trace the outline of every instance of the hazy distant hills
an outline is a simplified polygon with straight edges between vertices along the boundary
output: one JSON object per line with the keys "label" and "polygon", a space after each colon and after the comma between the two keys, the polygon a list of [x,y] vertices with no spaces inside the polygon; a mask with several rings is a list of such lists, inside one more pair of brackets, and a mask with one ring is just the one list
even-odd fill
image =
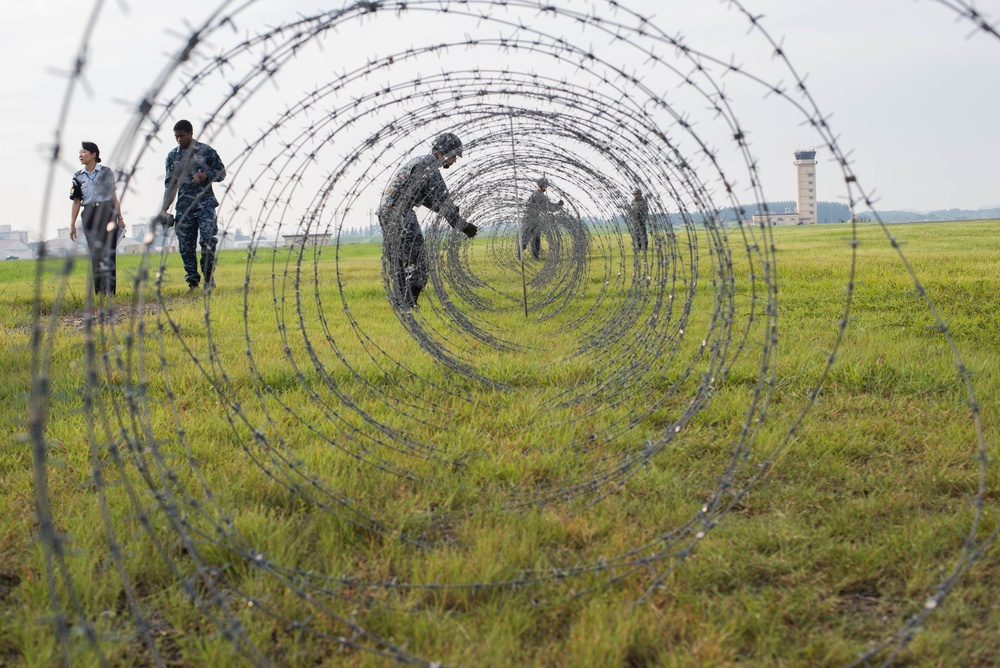
{"label": "hazy distant hills", "polygon": [[[830,223],[850,220],[850,209],[843,203],[819,201],[817,205],[818,222],[823,223]],[[777,201],[766,203],[767,211],[773,214],[779,214],[796,211],[795,201]],[[735,222],[739,219],[735,207],[726,207],[719,211],[722,221],[726,223]],[[745,206],[743,216],[745,220],[757,213],[764,213],[763,208],[754,204]],[[684,225],[684,217],[678,213],[671,213],[667,216],[673,225]],[[691,213],[689,219],[697,225],[703,222],[703,217],[697,213]]]}
{"label": "hazy distant hills", "polygon": [[[886,211],[878,210],[878,216],[885,222],[910,222],[933,221],[973,220],[986,219],[1000,219],[1000,206],[973,210],[960,209],[956,208],[926,212],[904,211],[906,210],[894,211],[890,210]],[[860,212],[858,216],[868,216],[872,221],[876,220],[875,216],[871,211]]]}
{"label": "hazy distant hills", "polygon": [[[884,222],[905,222],[1000,219],[1000,206],[971,210],[954,208],[927,212],[900,210],[879,210],[878,214]],[[851,216],[850,210],[846,204],[838,202],[827,202],[821,201],[817,203],[818,222],[823,223],[832,223],[849,221]],[[794,201],[767,202],[767,211],[773,214],[792,212],[796,209]],[[738,218],[735,208],[727,207],[719,211],[723,222],[735,222]],[[748,218],[757,213],[763,213],[763,208],[754,204],[745,207],[744,219]],[[672,213],[667,216],[674,225],[682,225],[684,220],[680,213]],[[870,211],[858,211],[859,220],[876,220],[874,213]],[[695,224],[704,222],[700,214],[691,214],[691,219]]]}

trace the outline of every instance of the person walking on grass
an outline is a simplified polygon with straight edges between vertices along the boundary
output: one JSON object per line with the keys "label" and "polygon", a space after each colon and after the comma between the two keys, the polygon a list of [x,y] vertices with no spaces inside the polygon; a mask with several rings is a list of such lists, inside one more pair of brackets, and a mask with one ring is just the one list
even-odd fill
{"label": "person walking on grass", "polygon": [[125,224],[116,192],[115,177],[112,170],[101,165],[100,151],[96,143],[83,141],[79,153],[79,160],[83,168],[73,175],[70,197],[72,201],[70,239],[75,241],[77,237],[77,220],[80,216],[91,262],[94,292],[98,295],[110,295],[116,293],[116,250],[119,234],[125,230]]}
{"label": "person walking on grass", "polygon": [[420,294],[428,280],[427,260],[423,250],[424,240],[414,208],[423,206],[441,215],[451,227],[471,238],[476,235],[478,228],[461,217],[441,174],[440,168],[449,169],[462,155],[462,143],[454,133],[443,133],[433,140],[430,153],[411,159],[395,173],[384,190],[377,216],[383,232],[383,265],[387,270],[391,285],[393,303],[403,308],[415,308]]}
{"label": "person walking on grass", "polygon": [[641,189],[636,187],[633,192],[634,199],[628,208],[627,215],[631,230],[633,241],[633,247],[636,252],[642,252],[647,250],[648,242],[647,228],[648,214],[648,204]]}
{"label": "person walking on grass", "polygon": [[552,213],[560,209],[563,205],[563,201],[553,204],[546,193],[550,182],[544,176],[536,180],[537,189],[528,198],[525,208],[524,221],[520,246],[520,253],[530,246],[532,255],[535,260],[540,259],[541,245],[541,235],[544,228],[548,226]]}
{"label": "person walking on grass", "polygon": [[[178,146],[167,155],[165,169],[165,189],[162,207],[161,220],[169,219],[168,210],[176,198],[174,225],[189,291],[195,291],[203,277],[205,289],[214,287],[214,277],[217,224],[216,210],[219,205],[211,185],[226,178],[225,167],[217,152],[211,146],[194,140],[192,124],[186,120],[180,120],[173,126],[174,136]],[[201,249],[200,276],[196,251],[199,244]]]}

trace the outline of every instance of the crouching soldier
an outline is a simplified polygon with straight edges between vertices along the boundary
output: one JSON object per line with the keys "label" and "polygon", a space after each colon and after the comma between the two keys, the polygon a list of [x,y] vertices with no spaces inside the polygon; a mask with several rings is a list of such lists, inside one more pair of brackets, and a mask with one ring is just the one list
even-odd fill
{"label": "crouching soldier", "polygon": [[414,208],[420,205],[440,214],[451,227],[471,238],[475,236],[478,228],[461,217],[458,208],[452,200],[440,171],[441,166],[448,170],[462,155],[462,142],[453,133],[444,133],[433,141],[430,154],[413,158],[395,173],[385,189],[377,214],[383,233],[383,262],[388,271],[395,304],[407,307],[416,307],[418,298],[428,279],[427,261],[423,249],[424,240]]}

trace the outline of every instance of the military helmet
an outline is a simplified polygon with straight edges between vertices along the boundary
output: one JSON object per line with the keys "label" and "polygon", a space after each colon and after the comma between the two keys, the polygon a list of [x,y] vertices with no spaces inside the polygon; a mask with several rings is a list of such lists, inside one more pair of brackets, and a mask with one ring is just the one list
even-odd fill
{"label": "military helmet", "polygon": [[445,154],[452,153],[459,157],[462,157],[462,142],[454,133],[447,132],[436,137],[432,144],[432,151],[436,153],[439,152]]}
{"label": "military helmet", "polygon": [[550,184],[547,178],[543,176],[537,179],[536,183],[538,187],[545,188],[549,186]]}
{"label": "military helmet", "polygon": [[633,189],[633,194],[634,196],[638,196],[642,195],[642,190],[638,187],[637,187]]}

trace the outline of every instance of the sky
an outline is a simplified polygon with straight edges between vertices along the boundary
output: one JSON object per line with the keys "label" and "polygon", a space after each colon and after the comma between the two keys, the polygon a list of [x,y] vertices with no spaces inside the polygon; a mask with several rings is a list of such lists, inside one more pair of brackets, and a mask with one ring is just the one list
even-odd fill
{"label": "sky", "polygon": [[[996,113],[1000,106],[1000,40],[980,32],[935,0],[744,0],[782,46],[832,127],[867,190],[875,190],[878,208],[921,210],[999,206],[1000,142]],[[68,187],[80,140],[97,141],[105,155],[113,151],[131,112],[197,24],[224,4],[215,0],[174,0],[170,3],[124,0],[103,2],[93,30],[87,32],[88,0],[5,0],[6,63],[0,74],[0,141],[10,162],[0,186],[5,205],[0,223],[29,231],[31,239],[50,238],[69,223]],[[321,82],[336,76],[354,59],[428,42],[451,26],[441,23],[416,31],[413,19],[369,30],[366,24],[339,31],[267,90],[240,120],[256,133],[265,120]],[[644,16],[669,35],[680,35],[695,48],[781,80],[780,68],[763,41],[723,3],[712,0],[623,0],[619,3]],[[793,199],[792,152],[820,144],[816,136],[755,91],[732,82],[740,97],[739,118],[747,127],[768,200]],[[343,0],[260,0],[244,12],[232,33],[219,33],[219,41],[238,39],[313,10],[343,7]],[[134,194],[124,205],[126,220],[140,220],[156,212],[163,157],[173,144],[168,134],[151,145]],[[65,124],[59,122],[70,70],[82,43],[88,45],[84,85],[74,92]],[[819,200],[842,201],[846,193],[836,186],[837,168],[821,150],[819,156]],[[214,135],[212,143],[226,159],[243,148],[246,137],[230,128]],[[213,102],[207,90],[171,115],[198,120]],[[64,140],[51,191],[45,191],[56,134]],[[574,8],[610,13],[604,0],[562,0]],[[1000,0],[979,0],[976,8],[992,17],[1000,16]],[[554,29],[567,30],[566,38],[591,45],[592,36],[579,37],[565,20]],[[433,74],[448,67],[444,60],[424,59],[419,64]],[[612,60],[618,55],[614,45],[596,43],[595,50]],[[664,82],[663,96],[684,94]]]}

